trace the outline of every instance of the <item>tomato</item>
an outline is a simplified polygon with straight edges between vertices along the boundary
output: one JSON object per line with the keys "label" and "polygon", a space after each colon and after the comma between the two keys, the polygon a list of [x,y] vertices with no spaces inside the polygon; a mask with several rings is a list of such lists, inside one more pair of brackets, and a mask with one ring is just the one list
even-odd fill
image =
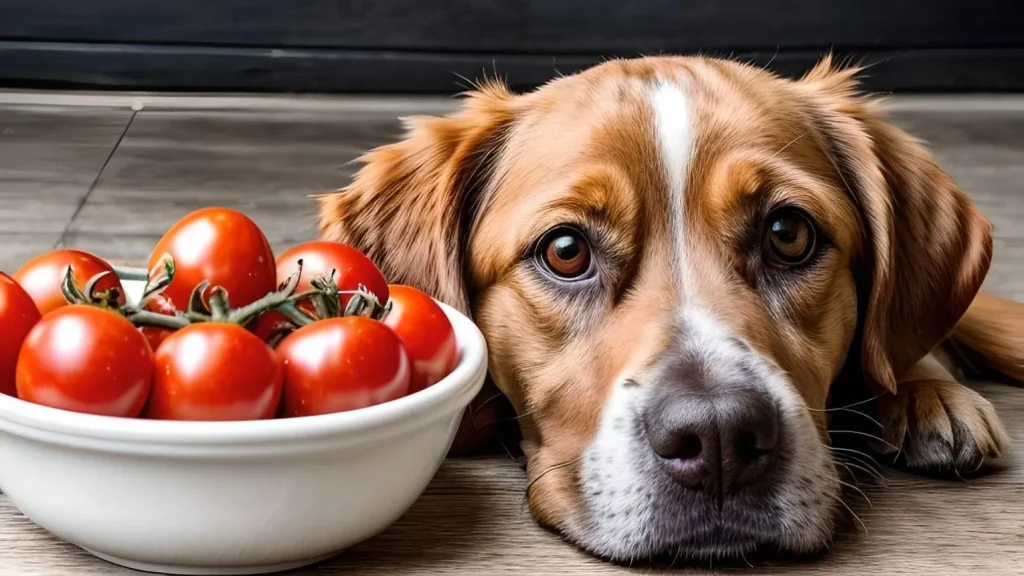
{"label": "tomato", "polygon": [[213,286],[221,286],[227,290],[232,307],[241,307],[262,298],[277,288],[273,255],[268,241],[255,223],[243,214],[226,208],[204,208],[187,215],[172,226],[158,242],[149,261],[150,274],[159,272],[166,255],[173,257],[175,268],[174,279],[162,294],[179,310],[186,310],[192,293],[196,286],[206,279]]}
{"label": "tomato", "polygon": [[392,309],[384,319],[384,323],[391,327],[401,340],[411,360],[413,369],[412,382],[409,393],[413,393],[435,384],[449,374],[454,368],[458,360],[458,351],[453,327],[441,307],[425,293],[412,287],[401,285],[391,285],[390,290]]}
{"label": "tomato", "polygon": [[4,333],[0,341],[0,393],[11,395],[16,393],[15,381],[17,358],[23,342],[31,329],[39,320],[41,316],[39,310],[29,294],[16,282],[6,274],[0,273],[0,332]]}
{"label": "tomato", "polygon": [[187,326],[168,336],[156,351],[153,389],[145,416],[153,419],[215,421],[267,419],[275,416],[282,392],[283,366],[280,358],[260,339],[240,326],[224,323],[206,322]]}
{"label": "tomato", "polygon": [[[322,241],[315,241],[298,245],[281,254],[277,260],[277,282],[282,283],[298,270],[298,260],[303,261],[302,274],[296,293],[306,292],[312,289],[311,280],[329,277],[334,270],[334,280],[340,291],[353,291],[363,284],[378,300],[382,305],[389,300],[389,287],[382,273],[372,261],[357,249],[341,243]],[[340,295],[340,303],[343,310],[352,295]],[[301,306],[310,311],[313,311],[312,305],[304,301]]]}
{"label": "tomato", "polygon": [[[169,316],[175,316],[177,311],[166,298],[159,294],[147,298],[143,308],[147,311]],[[156,351],[165,339],[173,333],[173,330],[155,326],[144,326],[139,329],[147,340],[152,350]]]}
{"label": "tomato", "polygon": [[16,371],[17,396],[26,401],[71,411],[111,416],[134,417],[141,412],[151,388],[153,377],[153,354],[143,335],[126,319],[116,312],[89,305],[68,305],[46,314],[30,331],[21,348]]}
{"label": "tomato", "polygon": [[399,398],[407,394],[411,378],[410,362],[401,342],[391,329],[382,323],[366,317],[353,316],[317,321],[297,330],[282,340],[276,350],[285,363],[285,377],[282,414],[288,417],[324,414],[352,410],[378,404]]}
{"label": "tomato", "polygon": [[68,267],[72,267],[74,280],[79,289],[84,290],[86,283],[97,274],[108,272],[106,276],[100,279],[95,286],[94,291],[101,292],[115,288],[120,292],[116,303],[123,305],[125,301],[125,294],[120,281],[109,264],[100,258],[88,252],[70,249],[49,251],[27,262],[15,273],[14,278],[34,300],[41,314],[45,314],[68,303],[61,289]]}
{"label": "tomato", "polygon": [[[340,291],[355,291],[361,284],[374,295],[383,306],[389,299],[389,287],[382,273],[371,260],[355,248],[341,243],[324,241],[312,241],[295,246],[279,256],[277,260],[277,283],[282,284],[298,270],[298,261],[303,262],[301,279],[296,289],[296,295],[312,290],[312,280],[330,277],[333,271],[336,285]],[[264,341],[269,341],[282,332],[288,332],[289,321],[279,312],[269,312],[259,317],[250,328]],[[350,294],[339,295],[339,303],[342,311],[351,298]],[[309,301],[299,302],[299,308],[311,313],[315,310]]]}

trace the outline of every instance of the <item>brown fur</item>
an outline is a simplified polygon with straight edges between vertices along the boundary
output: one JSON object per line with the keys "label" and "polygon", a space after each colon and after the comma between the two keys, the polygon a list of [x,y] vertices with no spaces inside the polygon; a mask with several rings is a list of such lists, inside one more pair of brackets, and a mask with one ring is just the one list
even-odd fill
{"label": "brown fur", "polygon": [[[321,235],[362,248],[393,282],[415,285],[472,316],[489,340],[491,378],[515,409],[529,462],[530,507],[538,521],[561,528],[580,511],[575,461],[593,438],[613,380],[649,365],[669,345],[672,313],[680,294],[670,247],[674,241],[665,213],[667,181],[655,167],[661,163],[644,86],[656,77],[685,75],[696,105],[694,122],[699,138],[688,177],[685,221],[693,289],[716,317],[789,376],[827,442],[824,409],[836,377],[851,370],[886,393],[878,402],[888,443],[907,447],[910,466],[962,468],[1003,451],[1007,438],[990,404],[955,380],[929,353],[950,336],[1011,377],[1024,377],[1024,307],[985,295],[976,298],[992,254],[991,225],[920,144],[887,122],[876,103],[857,93],[853,71],[836,69],[829,58],[800,81],[788,81],[737,63],[695,58],[654,58],[611,62],[522,96],[490,83],[472,94],[459,112],[445,118],[413,118],[402,141],[371,151],[350,187],[321,198]],[[741,248],[761,205],[799,204],[815,215],[831,243],[818,266],[797,282],[777,284],[762,280],[762,266]],[[592,295],[558,296],[540,284],[527,256],[534,241],[549,227],[578,221],[602,236],[600,285]],[[462,449],[477,445],[492,432],[478,423],[494,419],[493,388],[482,393],[460,431]]]}

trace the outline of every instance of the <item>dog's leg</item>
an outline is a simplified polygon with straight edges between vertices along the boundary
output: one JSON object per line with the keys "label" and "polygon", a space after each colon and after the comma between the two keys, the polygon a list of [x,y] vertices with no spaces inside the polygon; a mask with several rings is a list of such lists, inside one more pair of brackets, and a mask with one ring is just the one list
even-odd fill
{"label": "dog's leg", "polygon": [[910,469],[925,472],[942,472],[969,473],[981,468],[985,457],[1000,457],[1008,446],[1009,438],[997,414],[989,401],[957,380],[941,362],[930,354],[913,367],[905,377],[899,381],[896,395],[883,394],[878,403],[878,413],[885,443],[880,445],[880,451]]}

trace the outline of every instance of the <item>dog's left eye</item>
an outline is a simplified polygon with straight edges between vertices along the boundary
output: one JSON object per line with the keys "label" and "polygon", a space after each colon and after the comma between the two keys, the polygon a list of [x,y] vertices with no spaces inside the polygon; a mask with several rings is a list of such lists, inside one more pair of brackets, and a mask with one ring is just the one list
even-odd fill
{"label": "dog's left eye", "polygon": [[814,225],[803,211],[791,208],[784,208],[775,211],[768,216],[765,237],[765,247],[767,260],[773,264],[781,266],[796,266],[806,263],[814,254],[816,247],[816,230]]}
{"label": "dog's left eye", "polygon": [[578,230],[567,226],[558,226],[545,233],[538,244],[537,257],[545,269],[553,275],[563,280],[578,280],[587,277],[592,270],[591,249],[586,237]]}

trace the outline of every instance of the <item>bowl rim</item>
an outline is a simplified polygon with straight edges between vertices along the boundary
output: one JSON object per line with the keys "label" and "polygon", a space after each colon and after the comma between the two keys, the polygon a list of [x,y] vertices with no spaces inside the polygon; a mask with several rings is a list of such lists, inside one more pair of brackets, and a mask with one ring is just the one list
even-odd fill
{"label": "bowl rim", "polygon": [[426,425],[466,407],[482,387],[487,369],[487,346],[481,331],[469,318],[451,307],[439,302],[453,326],[460,355],[457,365],[449,375],[430,387],[398,399],[356,410],[322,415],[249,421],[212,422],[194,421],[166,421],[84,414],[31,403],[11,396],[0,394],[0,432],[68,446],[99,448],[105,445],[108,450],[137,452],[147,446],[187,447],[244,446],[256,447],[277,444],[293,444],[326,439],[345,444],[357,444],[380,438],[395,436]]}

